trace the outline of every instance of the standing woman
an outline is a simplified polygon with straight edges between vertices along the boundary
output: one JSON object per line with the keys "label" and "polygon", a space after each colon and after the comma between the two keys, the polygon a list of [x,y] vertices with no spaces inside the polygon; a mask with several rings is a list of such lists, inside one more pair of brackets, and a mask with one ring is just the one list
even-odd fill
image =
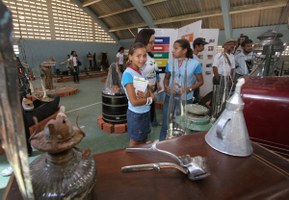
{"label": "standing woman", "polygon": [[[182,101],[186,101],[186,103],[193,103],[194,98],[193,97],[194,90],[200,87],[203,83],[202,68],[200,62],[193,58],[193,52],[191,48],[188,40],[184,39],[179,39],[174,42],[172,54],[173,54],[173,59],[168,62],[166,67],[165,74],[164,82],[165,98],[163,109],[163,116],[162,127],[160,132],[160,136],[159,140],[163,140],[166,139],[168,127],[168,119],[169,115],[168,110],[169,105],[170,93],[174,95]],[[185,80],[186,80],[186,84],[183,84]],[[174,77],[171,76],[174,75]]]}
{"label": "standing woman", "polygon": [[70,60],[72,67],[71,71],[73,76],[74,83],[79,83],[79,76],[78,61],[76,51],[73,50],[71,53]]}
{"label": "standing woman", "polygon": [[[140,42],[146,46],[147,54],[147,60],[144,66],[141,70],[144,72],[145,78],[145,79],[149,81],[149,86],[151,91],[155,92],[161,90],[161,87],[159,83],[160,79],[159,74],[158,75],[159,70],[157,65],[154,60],[153,55],[151,52],[155,39],[155,30],[151,29],[142,29],[137,35],[135,39],[135,43]],[[150,115],[150,119],[152,126],[158,126],[159,124],[156,118],[156,114],[155,101],[151,104]]]}
{"label": "standing woman", "polygon": [[120,47],[117,54],[116,55],[116,59],[117,69],[119,69],[122,74],[124,71],[124,47]]}
{"label": "standing woman", "polygon": [[128,66],[124,72],[122,78],[122,85],[125,91],[128,100],[127,121],[129,142],[129,146],[132,146],[145,143],[150,132],[149,115],[150,105],[154,99],[154,95],[147,88],[147,92],[136,91],[135,84],[134,85],[135,80],[140,78],[144,78],[144,75],[140,68],[143,67],[147,59],[146,48],[142,43],[134,43],[131,47],[128,54],[128,59],[129,61]]}

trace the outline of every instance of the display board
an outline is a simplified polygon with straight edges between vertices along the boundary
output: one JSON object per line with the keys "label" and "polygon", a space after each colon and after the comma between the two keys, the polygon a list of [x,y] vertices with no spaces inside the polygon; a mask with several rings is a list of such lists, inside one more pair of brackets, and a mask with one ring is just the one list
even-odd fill
{"label": "display board", "polygon": [[203,37],[210,44],[205,45],[205,48],[203,52],[199,53],[198,57],[202,65],[203,73],[204,84],[201,86],[200,91],[200,96],[204,96],[213,90],[213,86],[212,82],[213,76],[213,69],[212,67],[214,55],[217,54],[216,49],[218,42],[219,30],[217,29],[201,29],[199,37]]}
{"label": "display board", "polygon": [[195,38],[199,37],[201,29],[202,23],[202,22],[200,19],[199,21],[192,23],[178,29],[178,39],[183,38],[183,39],[187,39],[190,43],[192,48],[192,44]]}
{"label": "display board", "polygon": [[212,81],[212,69],[213,57],[216,53],[216,48],[218,43],[219,29],[202,29],[202,21],[201,20],[185,26],[178,29],[160,29],[158,28],[154,29],[156,33],[155,34],[155,42],[152,51],[153,55],[154,53],[154,58],[160,70],[161,84],[163,89],[163,81],[166,63],[171,59],[173,59],[172,56],[173,43],[178,39],[182,38],[187,39],[190,43],[193,49],[193,42],[195,38],[202,37],[210,44],[205,45],[205,48],[203,52],[199,54],[199,58],[203,68],[203,72],[204,84],[200,89],[200,95],[203,96],[210,92],[213,88]]}
{"label": "display board", "polygon": [[159,68],[163,70],[165,67],[167,62],[168,62],[170,50],[169,43],[170,45],[170,37],[157,37],[156,36],[155,41],[152,51],[154,56],[154,58]]}
{"label": "display board", "polygon": [[155,42],[153,47],[152,52],[154,56],[155,61],[157,64],[161,73],[164,73],[165,69],[165,67],[168,61],[172,56],[171,52],[172,52],[173,47],[173,43],[178,37],[177,32],[178,34],[178,29],[154,29],[156,33],[155,34]]}

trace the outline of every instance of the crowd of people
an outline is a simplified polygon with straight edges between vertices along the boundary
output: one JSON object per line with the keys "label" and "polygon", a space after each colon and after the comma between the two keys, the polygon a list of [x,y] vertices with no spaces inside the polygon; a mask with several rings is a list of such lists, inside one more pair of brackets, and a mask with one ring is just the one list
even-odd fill
{"label": "crowd of people", "polygon": [[[155,39],[155,30],[151,29],[143,29],[136,35],[134,44],[129,48],[127,62],[124,57],[124,47],[120,47],[116,55],[116,63],[117,69],[122,75],[121,83],[128,100],[127,119],[129,146],[133,146],[147,142],[148,135],[151,130],[151,126],[161,126],[159,140],[166,140],[169,128],[169,118],[171,113],[180,114],[181,110],[177,105],[197,103],[200,102],[200,88],[204,82],[202,71],[202,66],[198,56],[204,49],[208,42],[203,38],[197,38],[192,42],[193,50],[188,40],[184,39],[179,39],[174,42],[172,52],[173,58],[166,65],[162,89],[160,81],[159,69],[155,61],[151,51],[153,47]],[[216,119],[221,114],[224,109],[226,100],[229,98],[233,91],[234,85],[240,77],[247,76],[252,68],[252,64],[253,54],[252,50],[254,42],[245,35],[241,34],[239,40],[228,39],[223,44],[224,51],[216,54],[213,59],[213,86],[212,97],[209,101],[212,107],[212,119]],[[67,64],[75,84],[79,83],[79,69],[80,63],[77,57],[77,53],[73,50],[70,55],[67,55]],[[165,91],[162,114],[162,124],[157,120],[155,102],[157,94],[161,90]],[[137,91],[134,84],[136,78],[142,79],[147,81],[148,85],[145,91]],[[32,155],[32,147],[27,139],[28,154]],[[1,173],[5,175],[11,174],[12,168],[5,170]],[[25,126],[26,133],[29,133],[29,128]],[[173,102],[175,106],[171,107],[168,105]]]}
{"label": "crowd of people", "polygon": [[213,71],[214,75],[213,80],[213,89],[212,110],[212,118],[217,119],[224,109],[226,100],[230,97],[234,91],[235,84],[240,77],[247,76],[252,68],[253,52],[252,53],[253,45],[253,41],[246,36],[241,34],[239,40],[230,39],[226,40],[223,44],[224,51],[216,54],[213,61]]}
{"label": "crowd of people", "polygon": [[[161,126],[159,140],[163,140],[167,138],[167,133],[169,129],[169,117],[171,113],[180,114],[181,110],[178,106],[169,107],[169,102],[175,105],[198,103],[201,99],[199,89],[203,85],[204,81],[202,73],[202,66],[198,56],[204,49],[207,43],[205,38],[197,38],[192,42],[193,50],[188,40],[184,39],[179,39],[174,42],[172,52],[173,59],[169,60],[166,66],[162,89],[160,82],[159,70],[151,51],[154,44],[155,36],[155,31],[152,29],[143,29],[136,35],[134,44],[129,48],[127,66],[125,70],[123,67],[125,63],[123,56],[124,47],[119,48],[116,58],[116,63],[122,73],[122,85],[128,99],[127,122],[128,128],[129,146],[146,143],[151,126]],[[210,100],[212,107],[212,117],[216,118],[220,115],[224,108],[226,100],[229,98],[233,91],[234,85],[238,78],[248,75],[250,71],[253,55],[252,51],[253,41],[241,33],[239,40],[227,39],[223,44],[224,51],[215,55],[213,61],[213,86],[212,97]],[[164,98],[162,114],[162,123],[159,123],[156,117],[155,106],[155,101],[157,92],[163,89],[165,94]],[[142,78],[148,81],[148,86],[146,91],[137,91],[134,84],[135,77]]]}

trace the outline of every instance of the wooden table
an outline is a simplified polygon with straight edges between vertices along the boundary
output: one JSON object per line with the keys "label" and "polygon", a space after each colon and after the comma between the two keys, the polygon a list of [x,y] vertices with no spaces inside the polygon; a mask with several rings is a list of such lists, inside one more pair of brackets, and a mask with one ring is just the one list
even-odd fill
{"label": "wooden table", "polygon": [[[172,162],[172,159],[162,154],[155,152],[127,153],[125,150],[118,150],[94,155],[97,167],[97,181],[91,195],[93,199],[102,200],[137,200],[151,200],[158,199],[162,200],[193,199],[289,199],[289,161],[262,147],[257,144],[253,143],[254,152],[251,156],[243,158],[230,156],[220,153],[207,145],[204,139],[205,132],[175,138],[171,140],[163,141],[158,144],[158,148],[166,150],[178,155],[190,154],[192,156],[198,155],[207,157],[211,175],[204,180],[196,181],[192,181],[185,175],[174,169],[163,169],[159,172],[155,171],[148,171],[131,173],[125,174],[120,171],[121,166],[164,161]],[[6,190],[5,199],[21,199],[19,193],[16,182],[12,180]]]}

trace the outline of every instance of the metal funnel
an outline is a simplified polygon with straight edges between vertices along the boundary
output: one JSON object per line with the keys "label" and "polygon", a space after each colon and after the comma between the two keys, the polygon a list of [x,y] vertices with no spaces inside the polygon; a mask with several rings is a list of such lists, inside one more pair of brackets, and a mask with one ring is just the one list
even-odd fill
{"label": "metal funnel", "polygon": [[253,150],[248,134],[248,132],[243,113],[244,103],[241,98],[240,93],[241,87],[245,82],[244,78],[240,78],[242,79],[238,79],[238,83],[236,84],[236,88],[235,92],[231,98],[226,102],[226,108],[208,132],[205,137],[206,142],[214,149],[228,155],[244,157],[252,154]]}

